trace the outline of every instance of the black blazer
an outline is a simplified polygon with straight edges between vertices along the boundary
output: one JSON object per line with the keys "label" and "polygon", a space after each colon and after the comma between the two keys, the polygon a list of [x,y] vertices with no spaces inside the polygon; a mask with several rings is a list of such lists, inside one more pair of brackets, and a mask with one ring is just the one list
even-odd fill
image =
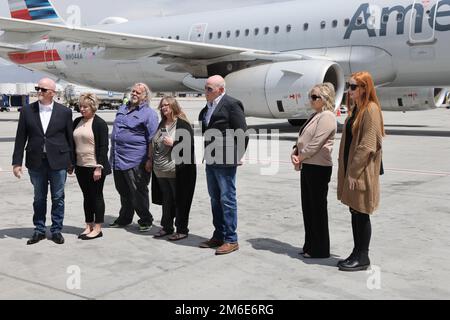
{"label": "black blazer", "polygon": [[[175,148],[181,143],[185,144],[191,148],[191,155],[189,163],[176,163],[176,185],[177,207],[181,215],[188,216],[190,211],[195,189],[197,173],[197,169],[195,161],[195,157],[194,132],[191,125],[187,122],[181,119],[177,119],[176,136],[173,148]],[[162,193],[160,188],[158,179],[153,171],[152,176],[152,181],[151,185],[152,191],[152,202],[161,206],[163,202]],[[181,128],[188,131],[190,135],[190,139],[189,143],[183,141],[183,136],[179,134]],[[180,151],[180,158],[183,159],[183,155]]]}
{"label": "black blazer", "polygon": [[[208,107],[203,108],[199,115],[199,120],[202,125],[202,130],[203,134],[210,129],[214,129],[218,130],[222,133],[223,149],[222,155],[215,154],[214,150],[214,146],[207,147],[214,142],[219,143],[218,139],[214,139],[211,141],[205,141],[205,151],[209,149],[213,148],[212,156],[222,160],[218,163],[211,163],[214,165],[219,166],[237,166],[244,155],[248,145],[249,138],[247,132],[247,125],[244,112],[244,108],[242,102],[225,94],[217,106],[212,115],[209,124],[206,126],[205,117],[207,113]],[[242,129],[245,134],[245,145],[238,148],[238,142],[236,137],[233,139],[226,139],[226,130],[230,129],[237,130]],[[233,152],[232,163],[227,163],[226,161],[228,152]],[[205,159],[209,165],[208,159]],[[229,154],[228,157],[232,158]]]}
{"label": "black blazer", "polygon": [[73,148],[73,136],[72,111],[68,108],[54,101],[54,106],[46,134],[44,133],[39,113],[39,103],[36,102],[21,109],[19,121],[15,140],[15,144],[12,162],[13,167],[14,165],[22,166],[23,161],[24,149],[26,150],[26,159],[25,164],[28,169],[37,170],[41,165],[43,157],[43,150],[45,144],[48,162],[51,169],[56,170],[68,169],[74,162],[72,150]]}
{"label": "black blazer", "polygon": [[[93,121],[92,128],[94,136],[95,144],[95,152],[97,163],[103,166],[102,174],[106,176],[112,173],[110,164],[108,160],[109,138],[109,131],[107,123],[99,116],[95,115]],[[83,117],[78,117],[80,118],[75,119],[73,125],[73,129],[74,131]],[[76,160],[76,144],[74,141],[74,147],[73,152]]]}

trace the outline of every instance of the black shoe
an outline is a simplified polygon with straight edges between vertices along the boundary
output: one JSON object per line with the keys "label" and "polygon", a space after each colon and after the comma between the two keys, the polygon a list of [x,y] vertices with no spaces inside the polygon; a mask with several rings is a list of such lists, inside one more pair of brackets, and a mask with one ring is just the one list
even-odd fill
{"label": "black shoe", "polygon": [[117,223],[115,220],[113,223],[109,224],[109,227],[112,228],[123,228],[127,226],[128,225],[124,225]]}
{"label": "black shoe", "polygon": [[340,271],[349,271],[347,272],[360,271],[367,270],[370,266],[370,260],[368,256],[368,253],[360,252],[359,254],[355,254],[353,258],[338,265]]}
{"label": "black shoe", "polygon": [[354,250],[350,255],[350,256],[343,260],[338,261],[337,265],[338,267],[344,263],[347,263],[349,261],[354,259],[354,258],[357,254],[358,253]]}
{"label": "black shoe", "polygon": [[150,231],[152,227],[152,223],[148,224],[140,224],[139,227],[139,232],[146,232]]}
{"label": "black shoe", "polygon": [[103,233],[102,232],[98,233],[95,237],[89,237],[88,235],[84,235],[79,239],[84,240],[91,240],[103,237]]}
{"label": "black shoe", "polygon": [[35,232],[31,238],[27,241],[27,245],[32,245],[38,243],[40,241],[45,239],[46,238],[45,234],[42,234]]}
{"label": "black shoe", "polygon": [[57,244],[62,244],[64,243],[64,239],[61,233],[54,233],[52,236],[51,240]]}
{"label": "black shoe", "polygon": [[83,237],[87,235],[88,234],[81,233],[83,234],[79,234],[78,237],[78,239],[82,239]]}

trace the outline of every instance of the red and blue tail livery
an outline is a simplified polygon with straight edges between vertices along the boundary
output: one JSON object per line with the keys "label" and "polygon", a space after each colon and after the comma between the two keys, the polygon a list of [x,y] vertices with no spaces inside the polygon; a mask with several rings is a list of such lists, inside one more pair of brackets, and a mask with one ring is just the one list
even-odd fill
{"label": "red and blue tail livery", "polygon": [[64,21],[60,17],[52,4],[49,0],[8,0],[9,5],[12,18],[24,20],[29,20],[47,22],[57,24],[64,24]]}

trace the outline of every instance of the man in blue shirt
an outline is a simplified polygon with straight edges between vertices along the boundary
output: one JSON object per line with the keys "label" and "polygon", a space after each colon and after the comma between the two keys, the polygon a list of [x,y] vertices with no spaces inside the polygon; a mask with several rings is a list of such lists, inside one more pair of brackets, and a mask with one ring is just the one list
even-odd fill
{"label": "man in blue shirt", "polygon": [[149,101],[151,97],[151,92],[148,86],[142,83],[133,85],[130,101],[118,109],[111,137],[111,163],[114,173],[114,179],[116,188],[120,195],[121,201],[121,207],[118,218],[109,226],[114,227],[123,227],[132,223],[135,211],[139,217],[139,231],[144,232],[149,231],[152,225],[153,218],[149,210],[149,193],[148,186],[150,182],[152,167],[152,140],[157,130],[159,123],[158,115],[149,105]]}

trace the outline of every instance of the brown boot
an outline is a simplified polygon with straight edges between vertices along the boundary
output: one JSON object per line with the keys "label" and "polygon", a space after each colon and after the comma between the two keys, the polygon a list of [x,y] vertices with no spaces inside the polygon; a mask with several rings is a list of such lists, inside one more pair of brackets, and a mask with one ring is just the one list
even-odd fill
{"label": "brown boot", "polygon": [[221,246],[222,244],[223,246],[223,241],[213,238],[210,239],[210,240],[203,242],[198,246],[201,248],[216,248]]}
{"label": "brown boot", "polygon": [[217,249],[215,254],[218,255],[223,255],[231,253],[238,250],[239,248],[239,247],[238,243],[225,243]]}

